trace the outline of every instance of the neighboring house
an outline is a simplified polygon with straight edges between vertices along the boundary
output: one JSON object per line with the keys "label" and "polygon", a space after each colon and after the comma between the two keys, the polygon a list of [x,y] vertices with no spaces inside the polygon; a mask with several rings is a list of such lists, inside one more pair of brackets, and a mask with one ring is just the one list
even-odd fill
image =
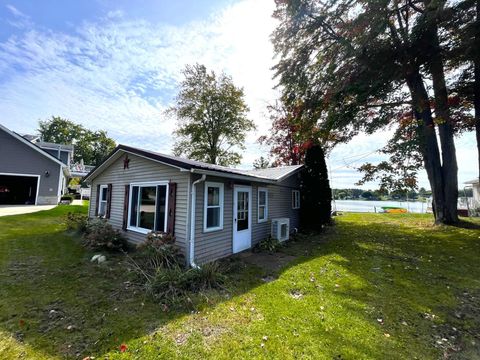
{"label": "neighboring house", "polygon": [[272,219],[289,218],[290,232],[299,226],[300,197],[299,180],[301,165],[255,170],[239,170],[157,153],[123,145],[118,145],[105,161],[86,176],[85,180],[91,183],[92,190],[89,213],[89,217],[104,216],[116,229],[122,229],[131,242],[138,243],[144,240],[147,233],[153,230],[174,233],[177,243],[190,265],[205,263],[249,248],[270,235]]}
{"label": "neighboring house", "polygon": [[470,181],[465,182],[465,184],[467,184],[471,186],[472,187],[473,197],[473,206],[476,207],[480,207],[480,182],[478,178]]}
{"label": "neighboring house", "polygon": [[27,139],[12,131],[0,124],[0,204],[33,204],[37,205],[48,204],[57,204],[65,190],[67,179],[70,175],[68,163],[63,162],[58,158],[31,141],[36,141],[36,139]]}
{"label": "neighboring house", "polygon": [[73,158],[74,146],[72,145],[59,144],[37,140],[34,143],[41,148],[53,156],[60,160],[66,165],[70,166],[71,163],[73,163]]}

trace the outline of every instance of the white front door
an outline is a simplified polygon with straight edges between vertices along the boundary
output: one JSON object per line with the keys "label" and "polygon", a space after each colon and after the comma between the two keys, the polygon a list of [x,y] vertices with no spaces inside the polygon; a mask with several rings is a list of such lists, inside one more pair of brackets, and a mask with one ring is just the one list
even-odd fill
{"label": "white front door", "polygon": [[242,251],[251,247],[251,232],[252,216],[251,212],[252,204],[252,191],[251,187],[245,186],[234,186],[234,193],[233,216],[233,254]]}

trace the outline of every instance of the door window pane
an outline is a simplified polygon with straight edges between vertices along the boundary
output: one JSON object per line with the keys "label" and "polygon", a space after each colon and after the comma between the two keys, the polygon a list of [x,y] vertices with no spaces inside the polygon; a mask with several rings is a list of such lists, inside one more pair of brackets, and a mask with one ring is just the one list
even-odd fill
{"label": "door window pane", "polygon": [[249,193],[241,191],[237,193],[237,231],[245,230],[249,228],[248,198]]}

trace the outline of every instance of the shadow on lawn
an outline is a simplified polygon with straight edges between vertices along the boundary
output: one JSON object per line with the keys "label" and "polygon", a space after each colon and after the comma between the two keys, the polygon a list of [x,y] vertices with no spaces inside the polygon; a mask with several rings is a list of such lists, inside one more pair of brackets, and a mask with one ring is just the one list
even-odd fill
{"label": "shadow on lawn", "polygon": [[[168,311],[146,299],[140,289],[133,284],[123,255],[110,255],[108,263],[102,266],[90,264],[89,259],[92,254],[83,250],[77,238],[65,233],[58,225],[58,212],[52,212],[51,218],[45,221],[52,226],[40,226],[31,234],[21,235],[15,231],[15,238],[0,237],[0,274],[2,286],[0,293],[0,327],[15,338],[16,342],[25,344],[47,356],[73,357],[102,354],[118,348],[120,344],[148,334],[191,311]],[[388,224],[374,224],[368,227],[344,222],[337,228],[331,228],[324,234],[310,239],[292,243],[281,253],[297,257],[280,270],[246,265],[243,260],[230,260],[237,267],[230,275],[228,290],[216,293],[199,305],[199,309],[211,309],[222,302],[250,291],[281,275],[290,269],[315,258],[335,253],[344,259],[336,264],[364,281],[366,285],[363,289],[348,288],[348,284],[336,291],[336,296],[355,301],[351,313],[377,331],[379,326],[394,334],[405,333],[402,322],[408,319],[406,337],[408,341],[435,344],[435,339],[430,334],[436,322],[431,316],[436,312],[452,311],[456,293],[479,277],[478,270],[473,268],[474,261],[458,266],[454,260],[464,251],[474,251],[467,240],[455,240],[455,248],[442,248],[442,241],[436,238],[428,240],[419,232]],[[320,335],[352,348],[360,355],[375,353],[384,343],[366,344],[358,339],[349,339],[339,331],[332,331]],[[458,345],[453,340],[443,345],[442,350],[448,351]],[[42,219],[41,215],[32,214],[27,218],[34,224]],[[429,258],[426,253],[435,255],[436,259]],[[364,304],[370,310],[365,312]]]}
{"label": "shadow on lawn", "polygon": [[465,229],[478,230],[480,230],[480,223],[476,223],[469,221],[464,220],[460,220],[457,224],[452,225],[452,226]]}
{"label": "shadow on lawn", "polygon": [[[368,311],[361,306],[353,306],[351,313],[363,315],[365,320],[380,327],[388,337],[403,337],[405,358],[413,358],[417,355],[414,350],[416,344],[432,347],[432,357],[436,348],[444,358],[454,358],[463,359],[480,358],[480,312],[477,305],[480,293],[480,270],[477,265],[480,246],[477,233],[463,234],[453,231],[454,227],[441,227],[420,231],[415,226],[401,225],[381,222],[369,224],[368,229],[352,222],[348,222],[336,229],[332,228],[322,239],[323,246],[307,259],[334,253],[341,256],[342,260],[332,261],[338,266],[361,279],[368,285],[361,288],[341,287],[337,292],[346,302],[371,306]],[[464,221],[459,228],[470,230],[480,228],[477,223]],[[343,244],[335,244],[335,238],[343,238]]]}
{"label": "shadow on lawn", "polygon": [[[79,236],[65,233],[59,216],[67,213],[56,210],[0,219],[0,227],[8,229],[13,235],[0,234],[0,325],[2,330],[11,335],[18,347],[18,353],[24,353],[20,347],[25,345],[33,350],[33,357],[46,356],[75,357],[100,354],[118,349],[121,344],[150,333],[171,321],[192,311],[188,309],[181,311],[168,310],[146,298],[141,288],[135,284],[135,278],[124,255],[118,254],[107,254],[108,262],[99,266],[89,262],[93,253],[82,249]],[[249,277],[248,281],[230,291],[222,291],[197,305],[201,308],[211,307],[228,298],[247,291],[263,283],[260,277]]]}

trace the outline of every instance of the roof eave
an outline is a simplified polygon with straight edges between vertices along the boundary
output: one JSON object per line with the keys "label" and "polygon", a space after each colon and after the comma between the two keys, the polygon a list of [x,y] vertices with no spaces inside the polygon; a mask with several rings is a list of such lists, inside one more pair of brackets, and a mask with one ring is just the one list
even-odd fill
{"label": "roof eave", "polygon": [[137,149],[131,148],[127,146],[123,145],[118,145],[106,158],[102,163],[90,171],[84,178],[84,182],[89,182],[96,177],[95,173],[98,173],[98,171],[106,166],[108,166],[108,162],[120,151],[147,159],[148,160],[163,164],[167,166],[173,167],[178,169],[181,171],[190,171],[185,167],[181,167],[174,164],[168,163],[169,162],[159,160],[152,156],[148,156],[148,154]]}
{"label": "roof eave", "polygon": [[287,173],[276,179],[278,182],[282,181],[292,175],[298,172],[304,168],[304,165],[302,165],[298,167]]}
{"label": "roof eave", "polygon": [[214,176],[233,179],[249,181],[265,183],[271,184],[275,184],[279,181],[273,179],[269,179],[252,176],[238,174],[219,171],[208,170],[197,168],[193,168],[189,171],[192,173],[209,175],[210,176]]}

